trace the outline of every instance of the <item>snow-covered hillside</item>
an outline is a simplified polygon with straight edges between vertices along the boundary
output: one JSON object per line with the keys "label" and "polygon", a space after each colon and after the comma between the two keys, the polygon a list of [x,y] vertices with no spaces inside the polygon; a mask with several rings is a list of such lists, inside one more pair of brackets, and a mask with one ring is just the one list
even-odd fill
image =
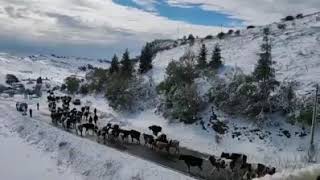
{"label": "snow-covered hillside", "polygon": [[[226,66],[225,70],[229,70],[232,67],[238,67],[242,69],[244,73],[251,73],[256,65],[258,59],[258,55],[262,41],[263,29],[266,27],[270,28],[272,43],[272,55],[275,62],[276,74],[277,79],[281,81],[286,80],[295,80],[300,83],[298,90],[298,94],[307,94],[314,89],[313,86],[315,82],[320,83],[320,37],[320,14],[288,22],[274,23],[270,25],[247,30],[241,30],[240,36],[232,35],[228,35],[222,40],[215,38],[211,40],[203,40],[209,51],[209,55],[210,57],[214,46],[218,43],[221,47],[223,60]],[[170,61],[179,59],[187,49],[191,49],[197,54],[201,46],[201,39],[197,39],[193,46],[185,45],[158,53],[154,61],[153,77],[157,83],[161,82],[165,76],[165,69]],[[278,28],[278,24],[286,24],[286,29],[283,30]]]}
{"label": "snow-covered hillside", "polygon": [[48,78],[53,81],[57,83],[62,83],[64,78],[70,75],[84,76],[85,72],[79,70],[78,67],[90,64],[95,67],[105,68],[109,67],[109,63],[92,59],[71,57],[59,57],[52,55],[37,55],[25,57],[18,57],[10,54],[4,53],[0,53],[0,82],[2,85],[5,81],[5,74],[14,74],[20,79],[35,79],[41,76],[44,78]]}

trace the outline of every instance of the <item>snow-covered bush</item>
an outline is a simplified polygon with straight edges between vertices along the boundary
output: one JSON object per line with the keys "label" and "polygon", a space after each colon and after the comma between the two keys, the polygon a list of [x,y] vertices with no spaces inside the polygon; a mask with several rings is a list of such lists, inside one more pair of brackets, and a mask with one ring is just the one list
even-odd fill
{"label": "snow-covered bush", "polygon": [[66,85],[66,89],[67,89],[69,93],[73,94],[77,92],[80,86],[80,82],[81,82],[79,79],[74,76],[70,76],[68,77],[64,80]]}
{"label": "snow-covered bush", "polygon": [[240,30],[236,30],[235,33],[236,36],[239,36],[240,34]]}
{"label": "snow-covered bush", "polygon": [[89,85],[87,84],[83,84],[81,85],[79,90],[80,94],[86,95],[90,92],[89,89]]}
{"label": "snow-covered bush", "polygon": [[246,115],[255,116],[259,114],[261,109],[261,96],[259,93],[259,88],[257,84],[251,76],[245,75],[242,73],[238,72],[239,74],[234,76],[230,81],[225,81],[224,79],[220,79],[216,80],[213,86],[210,90],[208,95],[211,102],[213,102],[219,107],[225,111],[229,113],[236,114],[242,114]]}
{"label": "snow-covered bush", "polygon": [[215,38],[211,35],[208,35],[204,38],[207,39],[212,39]]}
{"label": "snow-covered bush", "polygon": [[289,114],[295,111],[295,110],[297,106],[297,99],[294,90],[296,83],[294,82],[282,82],[280,86],[276,90],[270,99],[271,101],[273,111],[280,111],[284,114]]}
{"label": "snow-covered bush", "polygon": [[223,32],[221,32],[217,34],[217,36],[219,39],[223,39],[224,38],[226,34]]}
{"label": "snow-covered bush", "polygon": [[172,61],[168,66],[166,70],[167,78],[162,82],[158,85],[157,89],[160,95],[162,96],[160,110],[164,116],[170,119],[177,119],[183,122],[188,123],[192,123],[197,120],[197,115],[200,110],[203,103],[202,99],[197,91],[197,87],[194,83],[194,79],[198,77],[195,67],[194,62],[196,58],[192,51],[188,50],[180,59],[179,61]]}
{"label": "snow-covered bush", "polygon": [[286,30],[286,24],[279,24],[277,25],[278,29],[284,30],[285,28]]}
{"label": "snow-covered bush", "polygon": [[7,89],[8,88],[4,85],[0,84],[0,93],[1,93]]}
{"label": "snow-covered bush", "polygon": [[138,110],[142,109],[150,104],[153,100],[156,93],[152,88],[153,83],[144,79],[140,76],[134,76],[130,78],[126,78],[118,74],[114,74],[108,78],[107,84],[105,91],[105,96],[108,101],[110,106],[114,109],[120,111],[125,111],[134,112]]}
{"label": "snow-covered bush", "polygon": [[10,85],[14,84],[15,83],[19,82],[19,80],[15,75],[11,74],[7,74],[6,77],[6,83]]}
{"label": "snow-covered bush", "polygon": [[285,21],[292,21],[296,18],[294,16],[288,15],[290,16],[287,16],[281,20]]}
{"label": "snow-covered bush", "polygon": [[86,74],[86,80],[88,83],[88,87],[90,92],[97,93],[104,92],[104,90],[106,87],[107,83],[106,83],[108,79],[109,75],[109,71],[106,69],[98,68]]}

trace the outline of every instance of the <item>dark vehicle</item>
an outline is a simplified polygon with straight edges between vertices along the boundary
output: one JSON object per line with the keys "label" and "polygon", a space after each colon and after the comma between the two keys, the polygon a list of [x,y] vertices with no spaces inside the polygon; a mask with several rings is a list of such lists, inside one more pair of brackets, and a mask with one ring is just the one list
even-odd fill
{"label": "dark vehicle", "polygon": [[74,105],[81,105],[81,103],[80,99],[75,99],[73,102]]}
{"label": "dark vehicle", "polygon": [[26,103],[18,102],[17,101],[16,106],[17,111],[21,112],[25,112],[28,108],[28,104]]}

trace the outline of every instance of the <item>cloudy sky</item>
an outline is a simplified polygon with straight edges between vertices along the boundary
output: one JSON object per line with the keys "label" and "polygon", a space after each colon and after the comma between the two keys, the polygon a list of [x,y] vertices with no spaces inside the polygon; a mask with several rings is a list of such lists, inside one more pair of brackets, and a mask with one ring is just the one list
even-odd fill
{"label": "cloudy sky", "polygon": [[291,14],[315,12],[320,9],[320,0],[315,0],[0,0],[0,51],[25,54],[44,53],[55,53],[63,55],[74,55],[90,57],[104,57],[109,58],[112,54],[122,52],[126,47],[135,55],[143,44],[156,38],[176,38],[191,33],[200,36],[204,36],[208,34],[215,34],[223,29],[238,28],[250,24],[260,25],[276,21],[286,15]]}

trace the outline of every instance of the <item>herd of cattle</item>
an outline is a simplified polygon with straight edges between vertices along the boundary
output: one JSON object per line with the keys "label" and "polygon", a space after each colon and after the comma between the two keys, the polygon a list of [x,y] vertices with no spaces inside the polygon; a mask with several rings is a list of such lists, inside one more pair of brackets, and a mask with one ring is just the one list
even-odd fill
{"label": "herd of cattle", "polygon": [[[215,156],[211,156],[207,159],[196,157],[192,155],[184,155],[180,154],[179,145],[181,143],[177,140],[169,140],[165,134],[160,134],[162,130],[161,126],[153,125],[147,128],[152,131],[152,135],[150,134],[142,133],[136,130],[130,129],[132,130],[123,129],[117,124],[108,123],[105,127],[99,128],[97,124],[98,120],[97,110],[95,108],[92,113],[89,106],[82,106],[80,111],[75,108],[70,109],[70,103],[72,98],[68,96],[55,96],[53,92],[50,92],[50,94],[47,98],[48,102],[48,106],[51,113],[51,120],[54,125],[61,125],[65,130],[75,129],[76,133],[81,136],[85,135],[90,131],[96,136],[98,141],[100,141],[102,137],[104,144],[107,140],[113,142],[119,139],[123,141],[129,142],[130,137],[131,139],[131,143],[136,143],[140,144],[140,138],[143,137],[144,145],[154,150],[159,151],[165,150],[168,154],[172,148],[175,154],[179,154],[179,160],[184,161],[187,166],[189,173],[190,171],[190,167],[198,167],[202,172],[202,168],[204,161],[208,160],[213,167],[212,174],[215,170],[219,171],[222,169],[232,171],[241,170],[244,172],[242,179],[251,179],[264,176],[267,174],[273,175],[277,170],[273,167],[268,167],[262,164],[252,164],[247,162],[247,156],[243,154],[233,153],[222,153],[220,157]],[[57,108],[57,102],[61,102],[62,106]]]}

